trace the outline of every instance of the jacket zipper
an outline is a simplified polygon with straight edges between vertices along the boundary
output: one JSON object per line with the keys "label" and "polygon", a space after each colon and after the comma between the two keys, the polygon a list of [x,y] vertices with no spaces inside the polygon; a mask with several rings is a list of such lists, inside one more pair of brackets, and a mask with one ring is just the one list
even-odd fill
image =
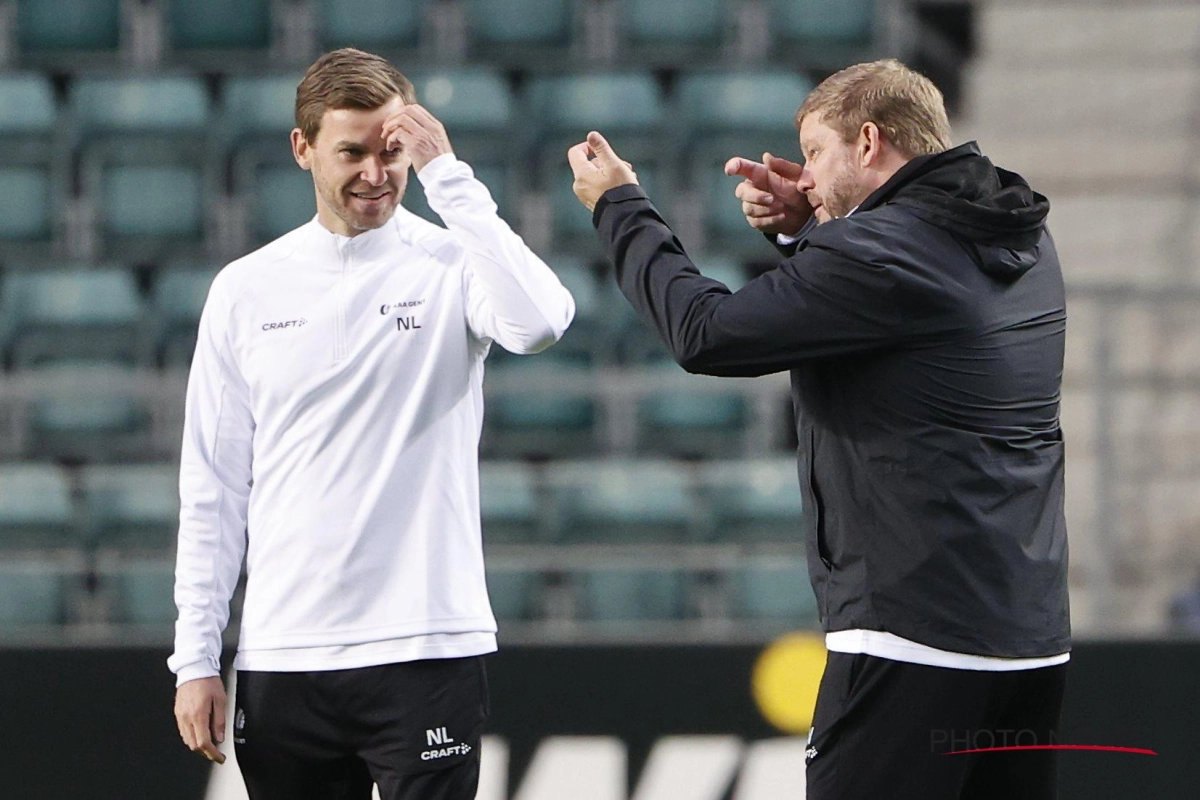
{"label": "jacket zipper", "polygon": [[339,361],[347,358],[346,313],[345,305],[346,285],[354,241],[347,242],[341,256],[341,274],[337,283],[335,296],[334,360]]}

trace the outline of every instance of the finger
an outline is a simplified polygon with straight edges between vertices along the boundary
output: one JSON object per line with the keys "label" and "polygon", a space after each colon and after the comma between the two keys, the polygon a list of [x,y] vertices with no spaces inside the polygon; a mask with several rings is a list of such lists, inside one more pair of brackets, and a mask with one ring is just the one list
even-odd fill
{"label": "finger", "polygon": [[567,155],[568,161],[574,174],[578,178],[585,174],[588,170],[592,168],[589,162],[589,156],[591,152],[590,146],[586,141],[573,146],[567,150]]}
{"label": "finger", "polygon": [[780,213],[777,209],[767,206],[751,203],[743,203],[742,208],[744,216],[758,218],[762,218],[776,215]]}
{"label": "finger", "polygon": [[214,745],[211,742],[201,746],[200,751],[207,759],[215,763],[220,764],[225,763],[226,759],[225,755]]}
{"label": "finger", "polygon": [[226,729],[226,697],[223,691],[214,696],[213,704],[213,708],[211,720],[212,738],[215,743],[220,744],[224,742]]}
{"label": "finger", "polygon": [[767,171],[763,164],[740,157],[733,157],[728,160],[724,166],[724,174],[731,176],[740,176],[760,185],[765,185],[767,177]]}
{"label": "finger", "polygon": [[779,175],[789,181],[794,181],[799,180],[803,172],[804,167],[800,164],[780,157],[773,156],[769,154],[764,154],[764,162],[769,171]]}
{"label": "finger", "polygon": [[763,191],[747,180],[739,184],[735,189],[735,196],[745,202],[766,205],[771,205],[774,201],[774,196],[768,192]]}
{"label": "finger", "polygon": [[785,222],[785,214],[775,214],[770,216],[760,217],[747,217],[749,224],[756,229],[771,229],[776,228]]}
{"label": "finger", "polygon": [[587,143],[598,160],[607,165],[614,165],[622,162],[617,156],[605,138],[598,131],[590,131],[587,136]]}

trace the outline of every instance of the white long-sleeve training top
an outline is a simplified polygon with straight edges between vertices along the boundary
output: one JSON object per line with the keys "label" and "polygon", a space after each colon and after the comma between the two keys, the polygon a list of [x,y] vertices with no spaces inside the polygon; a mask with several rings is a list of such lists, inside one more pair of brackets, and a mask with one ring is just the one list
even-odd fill
{"label": "white long-sleeve training top", "polygon": [[433,160],[419,173],[430,206],[445,222],[445,230],[400,208],[386,225],[350,238],[333,234],[314,220],[222,269],[214,281],[202,315],[188,386],[180,477],[181,506],[175,593],[178,610],[174,653],[167,662],[180,682],[219,674],[220,642],[244,556],[248,578],[235,668],[274,671],[342,669],[416,659],[473,655],[495,650],[495,624],[485,586],[479,509],[478,462],[484,359],[492,341],[515,353],[537,353],[561,337],[574,316],[574,301],[552,272],[498,216],[490,194],[465,163],[448,153]]}

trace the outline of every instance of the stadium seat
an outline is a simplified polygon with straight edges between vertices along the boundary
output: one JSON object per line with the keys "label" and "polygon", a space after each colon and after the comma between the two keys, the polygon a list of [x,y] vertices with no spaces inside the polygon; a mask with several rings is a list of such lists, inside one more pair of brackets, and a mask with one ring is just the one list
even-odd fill
{"label": "stadium seat", "polygon": [[470,67],[430,70],[415,70],[405,73],[413,82],[418,101],[445,125],[455,140],[461,133],[492,132],[505,130],[513,118],[513,103],[507,83],[502,73],[485,67],[474,66]]}
{"label": "stadium seat", "polygon": [[572,0],[466,0],[467,24],[472,41],[486,49],[490,46],[523,47],[528,58],[530,46],[551,47],[568,43],[572,32]]}
{"label": "stadium seat", "polygon": [[14,328],[8,356],[11,363],[18,366],[63,359],[117,359],[132,363],[148,361],[145,320],[133,273],[117,266],[89,269],[64,268],[13,272],[5,279],[3,307]]}
{"label": "stadium seat", "polygon": [[485,542],[535,542],[539,533],[539,506],[536,487],[536,477],[532,466],[519,462],[482,461],[480,465],[480,508]]}
{"label": "stadium seat", "polygon": [[172,560],[158,559],[133,559],[119,562],[102,564],[97,570],[100,584],[113,594],[115,605],[115,621],[138,625],[169,625],[175,621],[177,613],[173,598],[174,588],[174,564]]}
{"label": "stadium seat", "polygon": [[140,376],[137,370],[118,364],[95,362],[57,362],[20,373],[37,381],[40,388],[33,401],[31,413],[29,454],[35,457],[71,461],[94,462],[143,458],[157,454],[161,449],[151,439],[149,406],[138,395]]}
{"label": "stadium seat", "polygon": [[251,226],[257,243],[261,244],[274,239],[311,220],[316,214],[314,185],[311,174],[293,164],[264,164],[258,168],[251,188],[250,209]]}
{"label": "stadium seat", "polygon": [[52,235],[53,194],[50,168],[37,166],[0,166],[0,244],[6,246],[12,244],[32,244],[48,242]]}
{"label": "stadium seat", "polygon": [[640,451],[685,457],[726,455],[740,451],[741,438],[750,419],[749,405],[742,391],[743,385],[725,380],[718,381],[689,376],[674,361],[664,360],[646,367],[654,386],[638,405],[639,425],[638,447]]}
{"label": "stadium seat", "polygon": [[536,572],[517,566],[494,565],[489,562],[486,572],[488,593],[493,612],[498,620],[523,620],[531,618],[534,614],[539,577]]}
{"label": "stadium seat", "polygon": [[651,73],[585,73],[583,74],[533,78],[528,89],[532,120],[552,133],[567,133],[578,139],[589,129],[600,129],[606,131],[653,132],[664,120],[661,92]]}
{"label": "stadium seat", "polygon": [[86,537],[93,546],[106,548],[117,547],[125,551],[167,551],[173,548],[179,525],[179,471],[174,465],[99,465],[86,467],[81,473],[81,481]]}
{"label": "stadium seat", "polygon": [[35,56],[52,53],[77,53],[81,51],[117,51],[119,46],[121,19],[121,0],[21,0],[17,4],[17,43],[23,54]]}
{"label": "stadium seat", "polygon": [[194,135],[205,132],[211,112],[208,94],[202,81],[188,76],[110,77],[85,76],[77,80],[70,93],[70,105],[81,133],[86,137],[93,133],[124,134],[140,133]]}
{"label": "stadium seat", "polygon": [[204,231],[205,215],[203,189],[204,181],[200,171],[187,164],[146,166],[115,164],[105,168],[101,180],[100,193],[101,229],[105,236],[119,246],[121,242],[160,240],[163,253],[175,250],[172,245],[200,241]]}
{"label": "stadium seat", "polygon": [[48,77],[40,73],[10,73],[0,77],[0,135],[6,138],[16,135],[51,135],[55,127],[57,114],[53,88]]}
{"label": "stadium seat", "polygon": [[423,10],[427,0],[319,0],[319,37],[323,50],[329,50],[349,46],[372,51],[412,47],[417,44]]}
{"label": "stadium seat", "polygon": [[639,55],[652,57],[657,52],[674,62],[689,54],[711,59],[712,48],[719,46],[727,30],[734,28],[728,0],[621,0],[621,17],[624,35]]}
{"label": "stadium seat", "polygon": [[681,571],[651,567],[635,567],[608,566],[583,570],[580,576],[580,587],[583,617],[598,621],[635,621],[680,619],[686,616],[685,576]]}
{"label": "stadium seat", "polygon": [[6,557],[0,564],[0,632],[11,633],[24,628],[57,625],[65,620],[65,606],[66,584],[69,574],[60,562],[39,557],[19,558]]}
{"label": "stadium seat", "polygon": [[153,296],[153,303],[159,328],[157,340],[157,362],[168,367],[189,365],[195,348],[198,323],[217,269],[211,265],[176,264],[162,270],[155,281]]}
{"label": "stadium seat", "polygon": [[697,507],[692,492],[690,476],[686,468],[673,462],[646,460],[565,463],[548,475],[552,498],[552,511],[557,537],[574,542],[634,542],[645,543],[686,541],[693,532]]}
{"label": "stadium seat", "polygon": [[223,95],[223,132],[226,139],[235,142],[245,139],[257,139],[272,143],[284,153],[290,153],[289,135],[295,124],[294,110],[296,87],[301,76],[289,74],[285,75],[242,75],[230,77],[225,85]]}
{"label": "stadium seat", "polygon": [[595,449],[596,405],[588,390],[588,368],[569,363],[562,363],[540,356],[514,356],[492,366],[494,357],[489,357],[489,388],[482,446],[487,457],[525,457],[579,454]]}
{"label": "stadium seat", "polygon": [[701,478],[708,507],[706,518],[713,526],[713,536],[720,541],[737,542],[776,542],[801,545],[803,541],[802,504],[794,458],[746,461],[712,462],[701,466]]}
{"label": "stadium seat", "polygon": [[270,46],[271,27],[270,0],[168,0],[167,26],[171,47],[176,51],[202,50],[217,51],[242,50],[265,50]]}
{"label": "stadium seat", "polygon": [[36,547],[57,547],[68,543],[73,537],[76,529],[68,477],[61,468],[46,464],[0,464],[0,547],[7,550]]}
{"label": "stadium seat", "polygon": [[866,44],[870,41],[875,17],[876,0],[772,0],[770,20],[773,33],[786,41],[813,44]]}
{"label": "stadium seat", "polygon": [[818,617],[817,604],[811,588],[806,565],[801,559],[784,559],[775,557],[751,560],[735,571],[732,582],[732,608],[735,617],[741,619],[771,620],[796,625],[815,625]]}

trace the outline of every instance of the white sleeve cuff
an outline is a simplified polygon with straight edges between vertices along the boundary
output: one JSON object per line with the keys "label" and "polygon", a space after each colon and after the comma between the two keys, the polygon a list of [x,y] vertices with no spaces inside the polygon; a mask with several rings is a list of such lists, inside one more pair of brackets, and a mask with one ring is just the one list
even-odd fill
{"label": "white sleeve cuff", "polygon": [[214,666],[206,661],[201,661],[181,667],[176,674],[177,678],[176,683],[177,688],[187,682],[204,678],[219,676],[219,670],[212,667]]}
{"label": "white sleeve cuff", "polygon": [[776,242],[781,246],[789,246],[798,242],[800,238],[799,231],[796,235],[776,234]]}
{"label": "white sleeve cuff", "polygon": [[442,174],[454,164],[458,161],[454,153],[450,152],[439,155],[427,163],[421,170],[415,174],[424,187],[433,182],[437,181]]}

